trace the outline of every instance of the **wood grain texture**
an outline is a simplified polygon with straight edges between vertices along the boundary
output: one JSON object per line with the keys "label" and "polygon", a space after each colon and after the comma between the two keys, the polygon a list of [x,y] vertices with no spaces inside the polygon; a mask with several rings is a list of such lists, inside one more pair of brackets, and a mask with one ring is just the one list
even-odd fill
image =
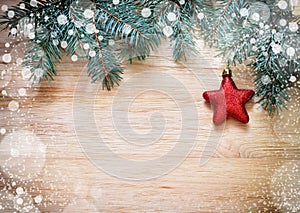
{"label": "wood grain texture", "polygon": [[[32,85],[21,77],[21,66],[14,63],[18,57],[22,57],[24,46],[22,41],[9,40],[2,31],[0,45],[0,56],[6,52],[12,52],[13,62],[9,64],[0,63],[0,71],[6,71],[2,78],[0,91],[4,90],[9,94],[0,98],[1,117],[0,128],[5,128],[8,132],[0,137],[0,205],[14,206],[17,195],[16,189],[21,186],[26,192],[27,199],[33,199],[40,195],[44,196],[41,205],[34,201],[32,205],[42,212],[248,212],[285,212],[288,207],[279,206],[285,202],[281,195],[277,195],[283,188],[299,190],[299,172],[295,172],[289,165],[299,165],[299,128],[297,91],[291,91],[291,95],[296,98],[289,103],[291,110],[282,112],[281,116],[270,117],[252,100],[246,105],[250,116],[250,124],[244,125],[230,118],[222,129],[212,125],[212,108],[202,100],[202,94],[205,90],[219,88],[223,65],[218,58],[214,58],[215,52],[199,42],[200,55],[190,57],[187,62],[173,62],[171,48],[167,42],[148,59],[142,62],[136,61],[132,64],[124,63],[125,75],[120,87],[110,92],[100,90],[97,84],[90,84],[90,80],[86,75],[86,61],[72,62],[68,56],[57,66],[58,74],[52,83],[43,82],[40,86]],[[191,99],[196,106],[196,116],[187,118],[198,124],[196,137],[189,153],[169,156],[169,161],[182,162],[171,171],[158,177],[153,168],[143,171],[151,180],[125,180],[121,177],[115,176],[113,171],[105,171],[106,166],[115,165],[109,161],[103,162],[107,165],[97,166],[85,153],[81,146],[76,129],[81,128],[88,135],[91,131],[89,122],[74,122],[74,104],[91,102],[97,135],[91,135],[97,142],[101,136],[103,142],[115,155],[130,161],[145,162],[163,157],[179,143],[185,143],[178,138],[185,131],[192,131],[194,127],[182,130],[182,121],[191,122],[182,117],[182,113]],[[146,134],[159,124],[150,117],[160,112],[165,119],[164,132],[153,144],[146,146],[135,144],[123,137],[123,129],[118,129],[113,112],[114,105],[118,100],[125,103],[130,100],[129,108],[124,108],[117,113],[127,114],[131,130],[139,134]],[[31,150],[37,157],[20,155],[21,161],[14,157],[7,163],[11,150],[6,147],[24,139],[18,138],[14,132],[22,136],[33,132],[37,149],[41,143],[45,149],[44,156],[42,151]],[[234,69],[234,80],[239,88],[253,88],[251,70],[241,65]],[[91,143],[100,160],[108,151],[100,147],[95,143]],[[18,111],[12,112],[7,108],[11,100],[17,100],[20,106]],[[9,162],[21,162],[15,167],[26,165],[24,171],[9,167]],[[135,88],[130,89],[132,79],[138,81],[136,88],[148,89],[141,93]],[[220,144],[208,144],[211,136],[219,136]],[[164,90],[150,88],[152,84],[165,84]],[[21,88],[25,88],[28,95],[20,97],[17,92]],[[169,76],[185,86],[167,81]],[[4,44],[9,41],[13,42],[10,48],[5,48]],[[285,185],[292,175],[294,183]],[[12,4],[17,1],[0,1],[4,4]],[[200,164],[202,159],[210,159],[204,165]],[[156,78],[161,73],[165,75],[166,79]],[[148,78],[141,78],[140,74],[146,72]],[[125,119],[120,128],[127,128]],[[131,167],[130,163],[123,165],[125,169]],[[167,168],[168,164],[160,164],[161,168]],[[178,99],[172,97],[174,90],[177,95]],[[209,151],[216,147],[216,152]],[[292,197],[293,202],[298,197]],[[12,194],[8,196],[5,192]]]}

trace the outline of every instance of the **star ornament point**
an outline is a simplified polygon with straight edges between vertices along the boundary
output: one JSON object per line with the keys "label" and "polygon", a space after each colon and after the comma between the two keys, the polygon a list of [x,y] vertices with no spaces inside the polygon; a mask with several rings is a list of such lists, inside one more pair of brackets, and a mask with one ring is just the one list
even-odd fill
{"label": "star ornament point", "polygon": [[209,103],[213,106],[214,113],[213,117],[213,121],[215,125],[219,125],[223,123],[227,118],[231,117],[245,124],[249,122],[249,117],[245,107],[245,105],[255,94],[253,90],[242,89],[238,89],[235,84],[230,75],[226,74],[228,75],[223,75],[223,79],[219,90],[207,91],[203,93],[203,98]]}

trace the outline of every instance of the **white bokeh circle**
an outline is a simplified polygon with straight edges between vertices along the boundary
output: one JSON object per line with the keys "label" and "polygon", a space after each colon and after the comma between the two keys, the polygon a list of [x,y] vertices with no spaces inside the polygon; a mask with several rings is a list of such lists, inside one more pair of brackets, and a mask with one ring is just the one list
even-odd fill
{"label": "white bokeh circle", "polygon": [[17,177],[23,179],[29,179],[33,176],[39,173],[43,167],[45,163],[46,153],[46,147],[38,137],[33,132],[25,130],[20,130],[12,133],[6,134],[1,141],[0,146],[0,154],[1,156],[0,161],[0,165],[3,172],[8,175],[13,177]]}

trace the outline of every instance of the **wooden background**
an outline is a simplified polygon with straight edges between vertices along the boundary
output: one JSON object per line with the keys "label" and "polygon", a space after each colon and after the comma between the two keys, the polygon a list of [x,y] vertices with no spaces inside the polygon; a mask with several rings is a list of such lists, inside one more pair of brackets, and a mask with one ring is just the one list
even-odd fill
{"label": "wooden background", "polygon": [[[87,76],[80,77],[85,71],[86,62],[72,62],[68,56],[57,67],[58,75],[52,83],[43,82],[41,86],[31,86],[21,75],[22,67],[16,63],[16,59],[22,56],[24,45],[22,41],[18,41],[6,37],[6,32],[1,32],[0,55],[11,52],[13,59],[10,64],[0,63],[1,80],[0,97],[1,116],[0,127],[5,129],[6,133],[0,136],[0,212],[26,212],[26,207],[29,212],[196,212],[300,212],[299,199],[299,185],[300,175],[298,170],[299,160],[299,103],[297,90],[291,92],[292,100],[289,104],[290,110],[282,112],[279,116],[271,117],[252,100],[246,105],[251,119],[248,125],[244,125],[231,119],[226,122],[224,129],[215,127],[212,123],[212,109],[202,100],[202,93],[208,89],[218,88],[221,80],[221,73],[223,66],[218,58],[214,58],[215,52],[205,46],[199,41],[200,54],[191,58],[186,62],[175,63],[172,59],[171,49],[166,43],[145,62],[136,61],[132,64],[124,63],[125,73],[121,87],[110,92],[98,90],[97,85],[90,84]],[[104,142],[116,155],[132,161],[146,161],[163,156],[177,144],[181,128],[181,109],[178,104],[179,101],[160,91],[147,91],[141,94],[134,94],[134,90],[126,90],[131,79],[139,78],[139,74],[148,71],[147,79],[140,79],[140,87],[157,79],[155,73],[163,73],[183,83],[185,88],[165,82],[166,88],[171,87],[180,94],[186,91],[190,94],[196,106],[198,116],[192,118],[199,124],[195,144],[188,156],[171,156],[170,160],[185,160],[172,171],[155,179],[134,181],[116,177],[105,172],[88,159],[80,145],[75,131],[80,125],[90,133],[85,123],[74,123],[73,108],[76,86],[84,84],[86,89],[78,93],[79,101],[89,101],[90,94],[85,92],[97,91],[92,109],[95,119],[96,127]],[[127,100],[120,96],[119,91],[126,91],[128,95],[136,96],[128,110],[118,113],[130,113],[129,122],[133,130],[139,133],[146,133],[151,130],[151,116],[155,111],[160,113],[166,118],[165,131],[160,139],[156,143],[145,147],[129,144],[127,140],[119,135],[120,130],[113,124],[112,109],[115,97]],[[251,73],[245,66],[234,67],[234,78],[238,88],[253,88]],[[210,135],[220,136],[220,143],[215,153],[204,152]],[[13,112],[8,108],[12,100],[19,102],[19,109]],[[96,144],[94,149],[100,159],[102,151]],[[26,96],[18,95],[20,87],[26,89]],[[206,157],[211,159],[204,165],[200,165],[200,160]],[[17,1],[1,1],[2,4],[13,4]],[[144,173],[152,177],[151,168]],[[202,79],[197,79],[195,73],[201,73]],[[9,48],[4,47],[6,42],[11,42]],[[95,141],[99,140],[99,135],[93,135]],[[211,76],[210,81],[206,81],[207,76]]]}

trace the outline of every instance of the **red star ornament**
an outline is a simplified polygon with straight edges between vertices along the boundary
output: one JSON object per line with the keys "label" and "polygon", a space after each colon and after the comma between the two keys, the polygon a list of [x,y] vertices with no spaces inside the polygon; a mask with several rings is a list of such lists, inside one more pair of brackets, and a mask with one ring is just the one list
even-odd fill
{"label": "red star ornament", "polygon": [[227,118],[231,117],[245,124],[249,122],[249,117],[247,112],[245,108],[245,105],[253,96],[255,94],[253,90],[238,89],[235,84],[231,77],[231,72],[225,72],[229,70],[225,70],[223,74],[223,79],[219,90],[207,91],[203,93],[203,98],[209,103],[213,105],[214,113],[213,117],[213,121],[215,125],[219,125],[223,123]]}

